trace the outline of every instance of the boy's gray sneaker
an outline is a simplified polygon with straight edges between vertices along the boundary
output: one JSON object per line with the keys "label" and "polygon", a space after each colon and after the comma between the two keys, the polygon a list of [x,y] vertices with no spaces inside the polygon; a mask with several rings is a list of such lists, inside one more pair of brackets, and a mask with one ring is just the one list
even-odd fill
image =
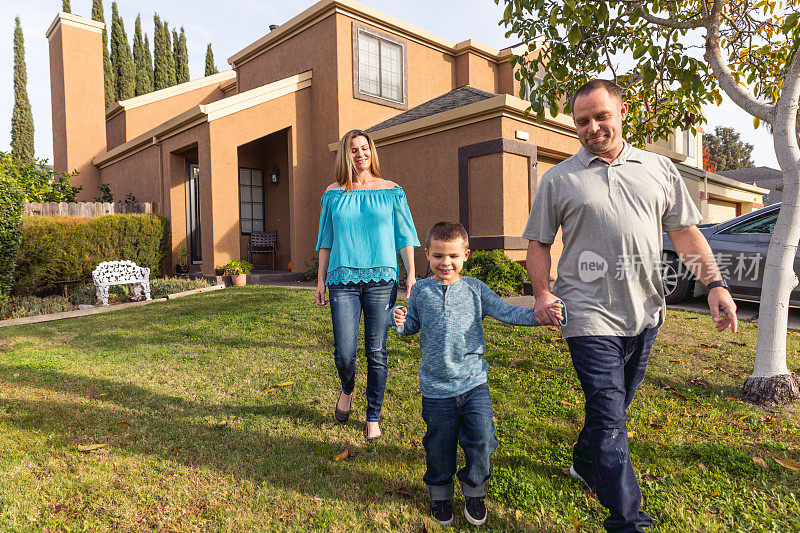
{"label": "boy's gray sneaker", "polygon": [[593,486],[588,483],[587,478],[591,479],[591,476],[587,474],[586,478],[579,473],[572,464],[569,470],[571,477],[576,480],[583,484],[589,491],[593,493],[595,492]]}
{"label": "boy's gray sneaker", "polygon": [[453,523],[454,518],[450,502],[449,500],[432,501],[430,502],[431,513],[431,517],[443,526],[447,526]]}
{"label": "boy's gray sneaker", "polygon": [[487,520],[487,511],[483,497],[465,497],[465,504],[464,513],[467,520],[470,524],[477,526],[481,525]]}

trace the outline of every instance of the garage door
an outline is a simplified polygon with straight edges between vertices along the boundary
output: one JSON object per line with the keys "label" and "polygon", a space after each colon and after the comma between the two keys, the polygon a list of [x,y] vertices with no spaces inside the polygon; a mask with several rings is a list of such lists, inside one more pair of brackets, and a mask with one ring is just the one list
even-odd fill
{"label": "garage door", "polygon": [[737,203],[712,198],[708,200],[708,217],[702,221],[705,223],[718,223],[727,221],[737,216]]}

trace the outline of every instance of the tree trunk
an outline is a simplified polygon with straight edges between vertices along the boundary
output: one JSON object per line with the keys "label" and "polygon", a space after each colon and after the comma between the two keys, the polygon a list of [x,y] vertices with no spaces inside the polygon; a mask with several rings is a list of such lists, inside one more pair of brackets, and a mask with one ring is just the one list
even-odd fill
{"label": "tree trunk", "polygon": [[799,282],[794,270],[794,263],[800,237],[800,151],[797,140],[796,125],[800,71],[800,66],[795,59],[789,72],[783,93],[777,103],[773,126],[774,147],[783,177],[782,204],[769,246],[763,278],[754,371],[743,386],[743,399],[761,404],[788,404],[800,398],[800,379],[789,370],[786,361],[786,345],[789,297],[792,290]]}

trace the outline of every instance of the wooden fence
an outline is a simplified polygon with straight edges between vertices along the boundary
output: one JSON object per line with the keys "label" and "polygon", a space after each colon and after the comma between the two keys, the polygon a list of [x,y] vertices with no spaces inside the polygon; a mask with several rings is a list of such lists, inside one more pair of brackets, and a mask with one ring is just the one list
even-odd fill
{"label": "wooden fence", "polygon": [[146,214],[157,213],[157,204],[145,202],[127,202],[121,201],[112,203],[90,202],[74,202],[70,203],[62,202],[38,203],[32,202],[25,205],[24,216],[54,216],[77,217],[93,217],[116,214]]}

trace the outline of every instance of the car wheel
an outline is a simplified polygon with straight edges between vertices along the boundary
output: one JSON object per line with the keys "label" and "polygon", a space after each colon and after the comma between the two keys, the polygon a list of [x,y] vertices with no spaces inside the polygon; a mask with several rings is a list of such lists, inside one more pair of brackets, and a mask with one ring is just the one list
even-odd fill
{"label": "car wheel", "polygon": [[665,253],[662,258],[662,280],[666,304],[673,304],[678,303],[686,299],[691,288],[692,282],[691,277],[682,266],[678,258],[674,255]]}

